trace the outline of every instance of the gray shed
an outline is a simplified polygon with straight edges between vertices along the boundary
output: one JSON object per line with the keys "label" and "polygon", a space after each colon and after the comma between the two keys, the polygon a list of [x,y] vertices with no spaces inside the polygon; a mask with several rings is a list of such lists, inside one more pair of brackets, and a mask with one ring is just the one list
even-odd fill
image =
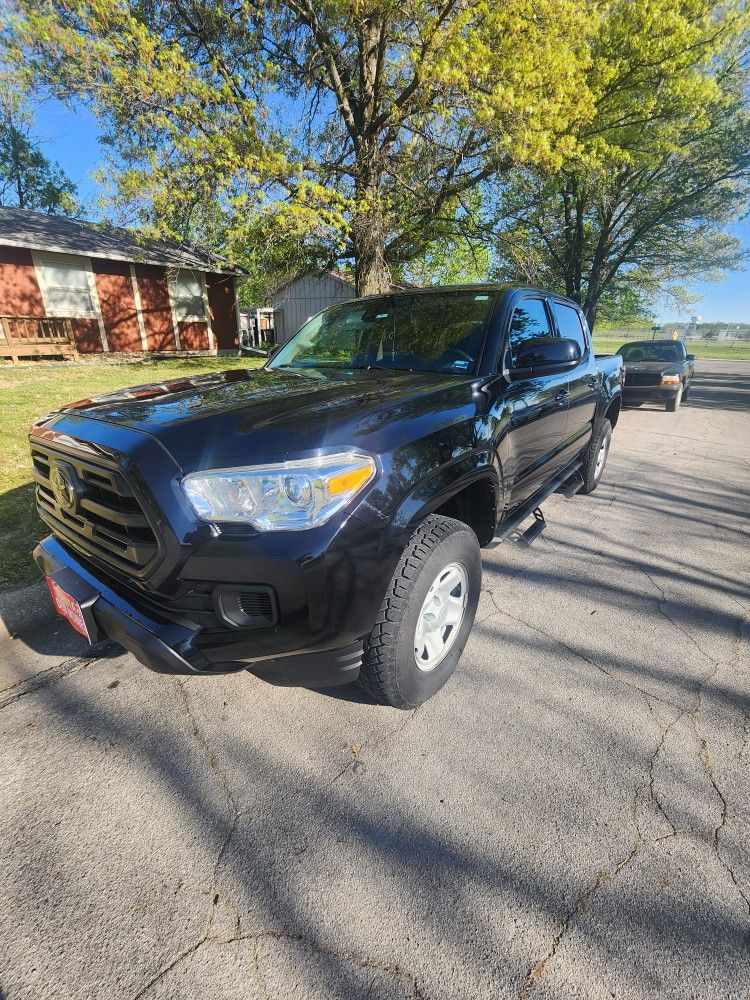
{"label": "gray shed", "polygon": [[277,288],[272,297],[271,303],[274,313],[274,326],[277,344],[286,343],[308,319],[327,307],[353,299],[355,295],[354,285],[351,281],[334,271],[326,271],[317,273],[305,273],[292,278]]}
{"label": "gray shed", "polygon": [[[308,319],[330,306],[345,302],[355,298],[355,287],[351,277],[335,270],[302,273],[290,279],[278,287],[271,297],[274,319],[275,340],[278,345],[286,343]],[[418,287],[408,283],[390,285],[391,293]]]}

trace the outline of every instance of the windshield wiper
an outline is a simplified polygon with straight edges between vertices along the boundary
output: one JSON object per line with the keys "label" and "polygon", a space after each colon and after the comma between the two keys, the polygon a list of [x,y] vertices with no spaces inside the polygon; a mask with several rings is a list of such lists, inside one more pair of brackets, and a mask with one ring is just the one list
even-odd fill
{"label": "windshield wiper", "polygon": [[396,368],[392,366],[376,364],[377,363],[369,363],[365,364],[357,364],[345,366],[353,370],[370,370],[368,369],[387,371],[412,371],[415,369]]}
{"label": "windshield wiper", "polygon": [[352,366],[339,363],[322,361],[305,361],[302,363],[290,363],[278,364],[273,367],[276,369],[290,369],[301,370],[323,368],[348,368]]}
{"label": "windshield wiper", "polygon": [[341,362],[313,361],[307,361],[301,364],[297,363],[278,364],[273,367],[276,369],[295,369],[293,370],[318,369],[361,370],[379,370],[392,372],[397,371],[405,371],[414,372],[415,368],[397,368],[387,365],[380,365],[375,363],[359,364],[349,364]]}

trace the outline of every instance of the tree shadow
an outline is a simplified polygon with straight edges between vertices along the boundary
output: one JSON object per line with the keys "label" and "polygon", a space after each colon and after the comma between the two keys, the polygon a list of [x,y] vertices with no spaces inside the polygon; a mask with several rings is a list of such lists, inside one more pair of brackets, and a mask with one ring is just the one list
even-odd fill
{"label": "tree shadow", "polygon": [[738,373],[730,376],[703,367],[710,363],[704,362],[696,371],[692,381],[686,406],[702,409],[719,409],[731,412],[738,411],[747,411],[750,407],[750,364],[748,364],[749,374]]}
{"label": "tree shadow", "polygon": [[[357,959],[379,957],[389,944],[362,931],[355,919],[343,926],[324,891],[329,863],[312,862],[304,892],[305,862],[293,858],[293,835],[301,831],[314,856],[338,843],[347,845],[330,863],[349,883],[351,905],[368,901],[369,871],[382,873],[372,887],[376,893],[398,883],[399,899],[381,898],[383,914],[462,961],[462,974],[467,982],[482,983],[495,980],[499,969],[512,964],[487,922],[488,899],[501,911],[517,914],[547,930],[551,941],[563,920],[577,913],[577,897],[593,883],[597,873],[572,873],[560,857],[552,864],[543,854],[520,861],[497,843],[505,836],[515,842],[514,821],[496,813],[494,829],[479,837],[461,820],[448,826],[430,811],[414,808],[414,802],[433,779],[414,768],[408,788],[389,784],[386,797],[378,783],[385,777],[378,767],[342,781],[290,766],[287,754],[262,734],[223,728],[220,745],[205,746],[208,765],[224,777],[210,786],[195,780],[193,758],[175,753],[172,740],[134,705],[116,712],[81,682],[75,688],[59,685],[36,694],[46,716],[63,724],[68,738],[114,746],[131,769],[148,775],[166,802],[179,802],[200,830],[207,829],[217,863],[210,891],[231,898],[239,911],[239,934],[278,933]],[[675,933],[697,967],[714,964],[716,944],[742,955],[748,938],[746,924],[706,891],[695,911],[665,912],[662,901],[629,893],[627,918],[656,952],[673,947]],[[529,731],[528,749],[555,741],[561,769],[580,767],[580,745],[560,738],[559,732],[573,732],[583,719],[580,709],[569,704],[557,719],[533,723],[541,736]],[[619,935],[603,934],[595,919],[582,919],[576,929],[607,969],[615,959],[648,979],[638,954],[629,953]],[[649,747],[644,748],[617,727],[615,716],[600,738],[603,743],[620,745],[617,757],[646,772]],[[504,675],[502,683],[483,673],[487,709],[526,697],[521,679]],[[41,870],[61,863],[54,833],[41,833],[35,859]],[[63,897],[73,909],[86,907],[85,894],[77,899],[63,879],[48,887],[52,911]],[[630,848],[626,828],[610,849],[605,866],[612,872]],[[494,755],[500,747],[491,745],[471,757],[475,772],[466,779],[475,786],[484,754]],[[528,790],[524,807],[533,811],[545,808],[533,788]],[[444,747],[444,766],[460,766],[463,757]],[[235,775],[249,776],[240,788],[225,776],[229,762]],[[180,716],[186,739],[200,722]],[[573,836],[596,837],[596,827],[570,831]],[[291,708],[286,723],[295,728],[303,719]],[[694,777],[679,775],[690,799]],[[165,708],[181,714],[176,685],[174,701]],[[222,780],[234,791],[230,802],[221,791]],[[617,656],[615,668],[626,673],[629,665]],[[593,786],[589,793],[592,811],[599,791]],[[513,974],[522,981],[527,970],[523,963]],[[297,969],[298,983],[304,984],[306,971]],[[202,681],[187,682],[192,695]],[[178,941],[175,951],[192,942]],[[398,952],[414,953],[406,944]]]}

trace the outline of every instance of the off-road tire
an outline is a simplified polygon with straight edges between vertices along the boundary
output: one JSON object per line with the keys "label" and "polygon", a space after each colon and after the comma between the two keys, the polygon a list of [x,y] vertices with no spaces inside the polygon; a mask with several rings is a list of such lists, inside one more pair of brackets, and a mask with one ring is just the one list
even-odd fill
{"label": "off-road tire", "polygon": [[[605,466],[612,434],[612,426],[607,418],[600,421],[585,452],[583,465],[581,472],[584,484],[579,492],[584,495],[590,494],[598,486]],[[602,445],[606,440],[606,451],[603,464],[597,473],[597,462]]]}
{"label": "off-road tire", "polygon": [[[415,708],[436,693],[452,674],[462,653],[472,627],[479,598],[482,574],[480,548],[476,535],[466,524],[445,516],[431,515],[417,527],[410,539],[394,573],[374,626],[365,642],[360,684],[379,703],[402,709]],[[426,595],[442,567],[456,562],[462,564],[467,576],[467,602],[457,637],[443,659],[429,672],[421,670],[416,663],[414,648],[415,631]]]}
{"label": "off-road tire", "polygon": [[667,412],[676,412],[679,408],[684,397],[684,387],[681,385],[674,399],[671,400],[664,405]]}

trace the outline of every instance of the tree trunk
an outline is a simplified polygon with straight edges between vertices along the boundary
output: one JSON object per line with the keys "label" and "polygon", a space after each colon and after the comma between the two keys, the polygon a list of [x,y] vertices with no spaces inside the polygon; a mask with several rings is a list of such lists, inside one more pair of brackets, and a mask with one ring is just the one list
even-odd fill
{"label": "tree trunk", "polygon": [[19,134],[17,129],[13,121],[12,115],[7,115],[7,124],[9,132],[10,140],[11,176],[15,183],[18,206],[21,210],[26,208],[26,203],[23,179],[23,173],[18,140]]}
{"label": "tree trunk", "polygon": [[357,199],[363,208],[353,217],[353,232],[355,256],[355,284],[357,296],[362,296],[388,293],[390,286],[390,282],[384,256],[385,234],[385,222],[377,188],[370,187],[366,195]]}
{"label": "tree trunk", "polygon": [[598,308],[598,295],[595,300],[589,295],[588,295],[585,303],[583,309],[586,320],[590,330],[593,334]]}

